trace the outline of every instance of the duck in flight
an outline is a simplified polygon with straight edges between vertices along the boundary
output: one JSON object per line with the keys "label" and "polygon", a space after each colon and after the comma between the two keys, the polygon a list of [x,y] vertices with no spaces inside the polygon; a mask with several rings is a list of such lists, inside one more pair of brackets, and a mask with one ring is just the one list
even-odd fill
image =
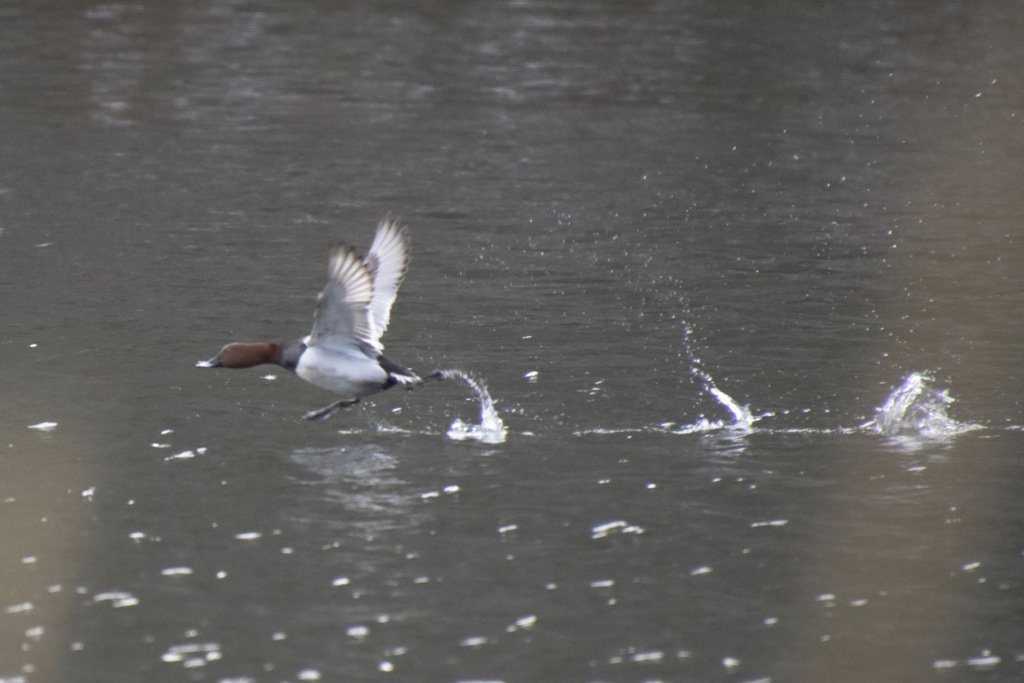
{"label": "duck in flight", "polygon": [[[398,385],[410,388],[423,384],[424,380],[408,369],[386,358],[380,340],[389,323],[390,311],[409,263],[409,243],[407,230],[392,219],[386,218],[380,222],[366,259],[346,244],[337,244],[330,256],[327,282],[319,296],[311,333],[306,337],[285,343],[270,342],[230,343],[223,347],[214,358],[195,364],[204,368],[246,368],[262,364],[276,364],[291,371],[304,380],[342,396],[341,400],[303,415],[305,420],[323,420],[340,408],[355,405],[362,398]],[[444,373],[436,372],[425,379],[441,379]]]}

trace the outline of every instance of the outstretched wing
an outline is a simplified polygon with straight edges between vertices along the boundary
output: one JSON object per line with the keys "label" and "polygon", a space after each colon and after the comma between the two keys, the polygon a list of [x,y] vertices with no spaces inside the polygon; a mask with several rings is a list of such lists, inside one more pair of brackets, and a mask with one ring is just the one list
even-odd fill
{"label": "outstretched wing", "polygon": [[366,266],[372,280],[372,294],[369,306],[369,322],[377,348],[383,348],[378,341],[389,325],[390,312],[399,288],[409,265],[409,242],[407,230],[391,217],[386,217],[380,222],[366,260]]}
{"label": "outstretched wing", "polygon": [[339,244],[332,251],[329,263],[327,282],[319,296],[312,331],[306,342],[310,346],[338,348],[367,345],[381,353],[378,336],[374,334],[369,311],[374,297],[372,277],[369,270],[357,252],[346,244]]}

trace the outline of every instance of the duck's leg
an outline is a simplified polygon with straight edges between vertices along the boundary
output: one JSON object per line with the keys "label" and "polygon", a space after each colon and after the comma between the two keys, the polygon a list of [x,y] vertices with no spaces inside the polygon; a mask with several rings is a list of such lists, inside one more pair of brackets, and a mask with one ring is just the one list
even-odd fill
{"label": "duck's leg", "polygon": [[413,390],[430,382],[448,379],[451,377],[446,371],[438,370],[422,378],[417,377],[415,381],[403,382],[394,382],[383,387],[386,389],[399,384],[408,390]]}
{"label": "duck's leg", "polygon": [[448,379],[450,379],[450,375],[443,370],[437,370],[423,378],[422,383],[426,383],[430,381],[438,381]]}
{"label": "duck's leg", "polygon": [[320,421],[325,419],[331,415],[334,411],[340,408],[349,407],[359,402],[359,398],[345,399],[338,401],[320,409],[308,412],[302,418],[309,421]]}

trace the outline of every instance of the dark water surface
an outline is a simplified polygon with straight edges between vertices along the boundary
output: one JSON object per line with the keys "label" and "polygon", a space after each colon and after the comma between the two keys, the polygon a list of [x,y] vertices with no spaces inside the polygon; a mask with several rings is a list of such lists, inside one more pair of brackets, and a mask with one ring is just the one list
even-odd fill
{"label": "dark water surface", "polygon": [[[561,681],[1020,681],[1024,675],[1024,191],[1024,6],[1010,2],[421,2],[23,2],[0,9],[0,682]],[[509,434],[502,444],[450,438],[449,424],[479,419],[476,398],[459,382],[388,394],[315,425],[298,418],[332,398],[281,370],[205,371],[192,367],[226,342],[306,335],[331,244],[341,238],[366,247],[378,217],[399,212],[413,230],[413,261],[385,340],[390,356],[421,371],[457,367],[485,379]],[[928,403],[883,414],[874,410],[917,380]]]}

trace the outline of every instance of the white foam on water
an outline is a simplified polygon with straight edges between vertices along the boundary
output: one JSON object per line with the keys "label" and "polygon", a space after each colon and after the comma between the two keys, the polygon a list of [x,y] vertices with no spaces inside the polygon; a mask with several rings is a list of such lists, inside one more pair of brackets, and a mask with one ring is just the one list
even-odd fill
{"label": "white foam on water", "polygon": [[672,427],[666,430],[674,434],[693,434],[717,431],[726,428],[726,422],[719,420],[709,420],[703,417],[693,423]]}
{"label": "white foam on water", "polygon": [[204,643],[196,642],[170,646],[161,656],[162,661],[168,663],[178,663],[187,668],[202,667],[209,663],[220,660],[222,656],[219,643],[210,642]]}
{"label": "white foam on water", "polygon": [[440,370],[441,379],[458,379],[464,382],[475,394],[480,404],[480,419],[479,424],[468,423],[458,418],[452,422],[446,434],[448,438],[455,440],[475,440],[482,443],[493,444],[504,443],[507,439],[508,431],[494,407],[493,400],[482,381],[458,369]]}

